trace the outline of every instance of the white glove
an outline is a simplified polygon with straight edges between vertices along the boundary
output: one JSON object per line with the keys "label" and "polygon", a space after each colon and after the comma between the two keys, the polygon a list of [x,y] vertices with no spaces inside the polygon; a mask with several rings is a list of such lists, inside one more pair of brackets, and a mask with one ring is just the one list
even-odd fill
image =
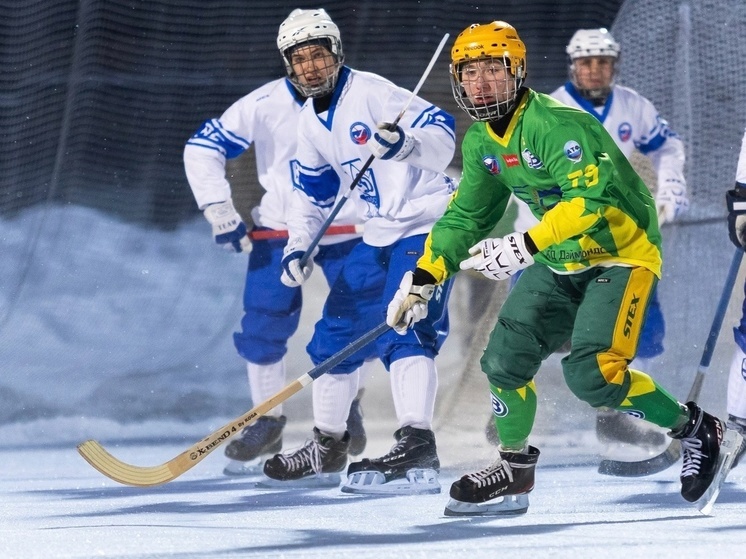
{"label": "white glove", "polygon": [[238,253],[244,252],[247,253],[251,251],[251,242],[247,234],[247,228],[241,217],[236,211],[231,200],[208,205],[203,212],[207,220],[212,226],[212,233],[216,243],[229,250],[233,250]]}
{"label": "white glove", "polygon": [[524,234],[516,232],[501,238],[488,238],[473,246],[469,251],[472,257],[460,263],[460,270],[473,269],[481,273],[490,280],[505,280],[519,271],[526,268],[534,263],[534,258],[526,247]]}
{"label": "white glove", "polygon": [[415,323],[428,316],[428,302],[432,297],[435,290],[435,285],[429,284],[418,286],[413,285],[414,272],[409,271],[404,274],[397,291],[387,308],[386,323],[390,326],[400,335],[405,335],[408,328],[412,327]]}
{"label": "white glove", "polygon": [[658,215],[659,225],[673,221],[689,209],[689,201],[686,190],[686,184],[679,180],[675,179],[667,179],[663,184],[659,186],[655,199],[656,205],[656,210]]}
{"label": "white glove", "polygon": [[318,248],[315,249],[313,254],[306,261],[305,266],[301,268],[300,264],[300,260],[306,251],[305,244],[298,238],[290,239],[283,252],[282,266],[283,270],[281,277],[281,282],[288,287],[298,287],[304,283],[311,275],[314,267],[313,261],[313,257],[318,252]]}
{"label": "white glove", "polygon": [[378,131],[368,140],[366,145],[375,157],[385,160],[401,161],[411,153],[415,146],[415,141],[413,137],[407,134],[398,126],[394,126],[390,123],[381,122],[377,125]]}

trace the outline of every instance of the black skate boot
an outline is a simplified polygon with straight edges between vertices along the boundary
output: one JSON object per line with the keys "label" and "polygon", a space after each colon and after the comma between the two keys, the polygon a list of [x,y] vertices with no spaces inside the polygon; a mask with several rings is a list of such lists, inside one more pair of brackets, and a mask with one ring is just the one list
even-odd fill
{"label": "black skate boot", "polygon": [[347,472],[348,480],[341,488],[342,492],[371,494],[376,493],[415,494],[440,493],[440,487],[437,477],[440,467],[436,446],[434,433],[430,430],[420,429],[409,426],[405,426],[395,432],[394,436],[397,442],[387,454],[377,459],[366,459],[350,464]]}
{"label": "black skate boot", "polygon": [[648,450],[663,446],[666,440],[665,433],[656,430],[655,426],[644,421],[615,410],[599,409],[597,413],[596,428],[597,439],[604,444],[622,443],[641,447]]}
{"label": "black skate boot", "polygon": [[287,420],[285,416],[278,417],[261,417],[253,424],[243,429],[239,437],[231,441],[225,449],[225,456],[231,459],[222,472],[226,475],[250,475],[261,474],[263,457],[267,455],[272,455],[282,450],[282,433]]}
{"label": "black skate boot", "polygon": [[339,442],[330,436],[324,435],[314,427],[314,438],[296,451],[276,455],[265,462],[264,467],[264,473],[267,478],[256,485],[260,487],[283,487],[291,485],[295,487],[321,487],[338,486],[340,482],[340,473],[346,468],[350,436],[348,432]]}
{"label": "black skate boot", "polygon": [[356,456],[362,454],[367,444],[367,438],[363,423],[363,416],[360,404],[360,398],[362,395],[362,389],[351,405],[349,414],[347,420],[347,430],[350,435],[349,455]]}
{"label": "black skate boot", "polygon": [[743,440],[738,431],[727,429],[723,421],[705,412],[693,402],[686,403],[689,413],[689,419],[683,427],[670,433],[672,437],[681,441],[683,457],[683,464],[680,478],[682,483],[681,494],[685,500],[696,503],[698,509],[705,514],[709,514],[727,474],[731,468],[734,457]]}
{"label": "black skate boot", "polygon": [[450,491],[450,499],[443,513],[447,516],[493,516],[521,514],[528,510],[528,493],[533,490],[536,464],[540,453],[538,449],[529,445],[525,452],[500,451],[500,456],[494,463],[482,470],[464,476],[452,484]]}
{"label": "black skate boot", "polygon": [[[737,417],[729,414],[726,425],[728,429],[736,430],[742,437],[746,436],[746,419]],[[733,469],[737,466],[742,456],[746,450],[746,437],[741,444],[737,449],[734,455],[732,466]]]}

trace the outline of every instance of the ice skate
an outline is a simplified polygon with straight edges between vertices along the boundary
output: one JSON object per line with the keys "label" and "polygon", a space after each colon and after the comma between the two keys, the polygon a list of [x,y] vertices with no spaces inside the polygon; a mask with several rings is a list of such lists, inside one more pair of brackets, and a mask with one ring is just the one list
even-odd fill
{"label": "ice skate", "polygon": [[366,459],[350,464],[347,473],[347,481],[341,488],[342,492],[364,494],[432,494],[441,492],[438,477],[440,466],[436,448],[434,433],[428,430],[405,426],[395,432],[394,436],[397,442],[385,456],[375,459]]}
{"label": "ice skate", "polygon": [[450,498],[443,513],[447,516],[496,516],[522,514],[527,512],[529,504],[528,493],[533,490],[536,464],[540,453],[538,449],[529,445],[525,452],[513,452],[501,450],[498,459],[485,469],[466,475],[451,485]]}
{"label": "ice skate", "polygon": [[682,483],[681,494],[684,499],[695,504],[702,514],[710,514],[722,484],[731,468],[737,452],[744,439],[736,430],[728,429],[723,421],[705,412],[693,402],[688,402],[687,406],[691,417],[681,429],[671,433],[672,437],[680,440],[683,454],[683,464],[680,478]]}
{"label": "ice skate", "polygon": [[627,444],[641,447],[647,450],[653,450],[665,444],[666,438],[664,433],[657,430],[653,425],[619,411],[603,409],[599,409],[597,413],[596,426],[596,433],[598,441],[606,445],[619,444]]}
{"label": "ice skate", "polygon": [[255,423],[244,428],[238,438],[231,441],[225,449],[225,454],[230,460],[222,472],[226,475],[259,475],[262,471],[262,466],[266,457],[282,451],[282,433],[287,420],[285,416],[278,417],[260,417]]}
{"label": "ice skate", "polygon": [[324,435],[314,427],[314,438],[296,451],[276,455],[265,462],[264,469],[265,479],[257,483],[257,487],[284,487],[308,488],[325,487],[335,487],[339,485],[341,479],[340,474],[346,467],[350,436],[348,432],[339,442],[330,436]]}
{"label": "ice skate", "polygon": [[363,416],[360,402],[361,390],[351,404],[350,411],[347,420],[347,430],[350,435],[350,443],[348,451],[350,455],[355,456],[362,454],[367,444],[367,438],[363,423]]}

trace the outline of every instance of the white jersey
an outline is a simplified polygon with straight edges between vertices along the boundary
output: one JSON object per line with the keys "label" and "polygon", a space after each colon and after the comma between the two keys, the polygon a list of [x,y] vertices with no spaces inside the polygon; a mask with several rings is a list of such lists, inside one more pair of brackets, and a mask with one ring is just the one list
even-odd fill
{"label": "white jersey", "polygon": [[[602,123],[617,145],[627,158],[636,150],[649,158],[656,172],[658,188],[668,180],[674,180],[684,184],[685,149],[682,141],[669,127],[667,122],[661,118],[652,102],[632,89],[615,84],[604,105],[598,106],[583,98],[571,82],[567,83],[550,94],[554,98],[571,107],[583,110],[595,116]],[[525,205],[518,203],[519,216],[516,229],[523,232],[538,222]]]}
{"label": "white jersey", "polygon": [[[293,190],[291,174],[291,163],[297,148],[296,137],[299,116],[304,100],[287,79],[283,78],[265,84],[240,99],[228,108],[219,119],[208,120],[188,141],[184,150],[184,160],[186,175],[199,208],[204,209],[207,205],[231,199],[231,189],[225,173],[226,160],[239,156],[254,143],[258,181],[265,191],[258,206],[252,209],[252,219],[256,225],[278,230],[287,229],[286,218]],[[334,223],[340,224],[359,224],[350,211],[340,213]],[[322,239],[322,244],[341,242],[360,235],[339,235]]]}
{"label": "white jersey", "polygon": [[735,179],[735,181],[743,185],[746,185],[746,130],[742,140]]}
{"label": "white jersey", "polygon": [[418,97],[414,98],[398,125],[415,138],[414,150],[401,162],[375,158],[352,192],[350,185],[371,155],[365,144],[375,131],[378,122],[393,122],[412,94],[377,75],[343,67],[328,110],[316,115],[312,98],[302,108],[299,123],[298,150],[294,164],[293,180],[297,193],[288,223],[292,238],[299,237],[305,244],[310,243],[329,214],[342,197],[349,196],[344,207],[352,207],[357,217],[365,222],[363,240],[371,246],[388,246],[402,238],[429,232],[432,226],[443,213],[456,186],[453,180],[444,173],[453,156],[455,148],[455,122],[452,116]]}

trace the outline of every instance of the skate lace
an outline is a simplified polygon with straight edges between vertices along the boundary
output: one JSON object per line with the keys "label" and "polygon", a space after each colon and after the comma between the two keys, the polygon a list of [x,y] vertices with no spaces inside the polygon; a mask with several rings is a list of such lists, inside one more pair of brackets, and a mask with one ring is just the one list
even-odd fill
{"label": "skate lace", "polygon": [[499,483],[507,478],[509,482],[513,483],[513,473],[510,464],[506,461],[499,458],[492,464],[484,469],[468,475],[468,479],[472,481],[479,488]]}
{"label": "skate lace", "polygon": [[698,475],[701,465],[701,461],[705,454],[701,451],[702,447],[702,440],[695,438],[681,438],[681,444],[683,448],[683,464],[681,476],[682,477]]}
{"label": "skate lace", "polygon": [[293,471],[302,469],[306,466],[310,466],[315,473],[321,473],[322,469],[322,461],[325,449],[320,446],[315,440],[311,440],[303,447],[297,451],[291,454],[283,454],[278,457],[284,464],[288,470]]}

